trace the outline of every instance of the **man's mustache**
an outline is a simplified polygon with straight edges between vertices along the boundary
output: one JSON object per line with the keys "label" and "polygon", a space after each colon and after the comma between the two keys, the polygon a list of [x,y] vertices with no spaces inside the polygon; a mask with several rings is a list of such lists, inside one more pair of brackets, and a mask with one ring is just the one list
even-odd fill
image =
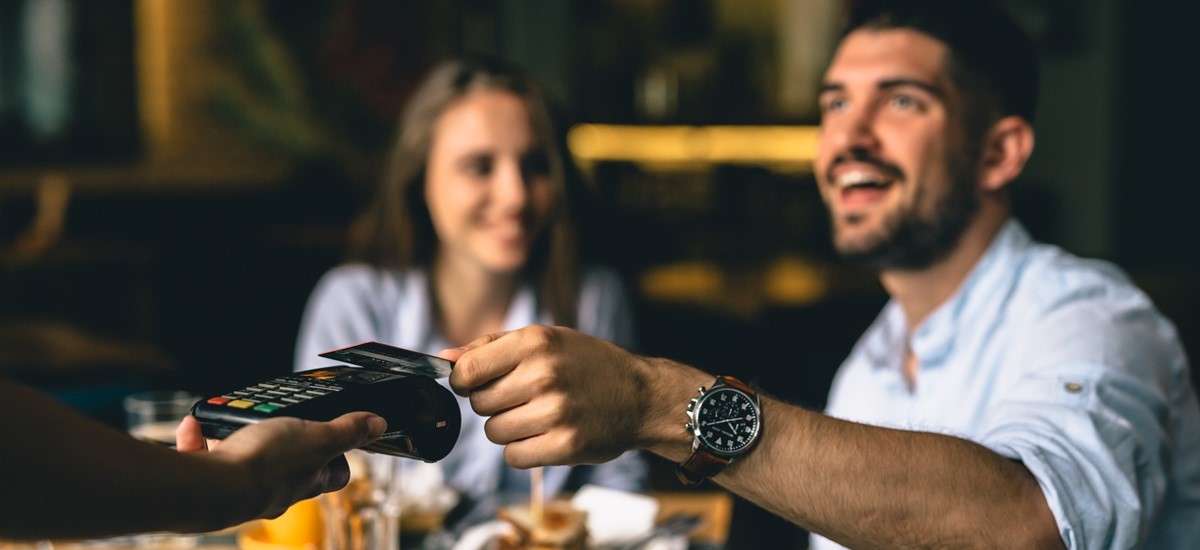
{"label": "man's mustache", "polygon": [[900,167],[873,156],[865,150],[857,149],[853,149],[845,153],[835,157],[826,171],[826,181],[831,183],[834,181],[833,174],[834,169],[841,164],[848,162],[867,164],[875,167],[897,181],[902,181],[906,179],[906,176]]}

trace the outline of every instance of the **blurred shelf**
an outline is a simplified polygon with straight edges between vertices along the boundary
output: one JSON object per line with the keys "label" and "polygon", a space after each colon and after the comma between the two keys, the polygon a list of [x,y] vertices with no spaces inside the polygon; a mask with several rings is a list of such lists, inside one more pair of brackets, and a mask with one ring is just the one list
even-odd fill
{"label": "blurred shelf", "polygon": [[285,159],[253,157],[215,156],[150,160],[125,164],[64,166],[56,168],[38,167],[0,168],[0,195],[26,195],[37,192],[44,182],[52,180],[57,184],[66,184],[74,194],[137,193],[182,193],[240,190],[269,189],[282,184],[293,168],[293,164]]}
{"label": "blurred shelf", "polygon": [[809,307],[839,295],[866,295],[878,292],[877,281],[869,274],[834,264],[829,264],[786,253],[765,262],[733,266],[727,266],[708,261],[680,261],[649,267],[639,275],[637,287],[643,298],[653,303],[692,306],[750,319],[771,308],[794,308]]}
{"label": "blurred shelf", "polygon": [[806,172],[810,170],[817,146],[818,128],[813,126],[652,126],[580,124],[569,129],[567,140],[572,153],[582,165],[606,161],[621,161],[637,163],[649,169],[676,169],[721,164],[754,165],[784,172]]}

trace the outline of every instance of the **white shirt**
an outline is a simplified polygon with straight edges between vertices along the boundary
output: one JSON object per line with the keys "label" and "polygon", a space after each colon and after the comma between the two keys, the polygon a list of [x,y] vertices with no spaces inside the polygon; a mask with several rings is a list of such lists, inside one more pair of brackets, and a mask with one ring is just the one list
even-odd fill
{"label": "white shirt", "polygon": [[[431,354],[452,347],[433,325],[427,273],[417,269],[399,271],[354,264],[331,269],[316,285],[303,317],[296,352],[295,370],[308,370],[338,363],[317,356],[321,352],[370,340]],[[503,447],[490,443],[484,432],[484,419],[473,412],[467,399],[458,397],[462,418],[461,432],[454,448],[440,463],[448,484],[473,499],[485,499],[501,491],[529,492],[529,472],[508,467],[503,461]],[[577,326],[583,332],[628,348],[633,342],[632,315],[618,276],[609,271],[594,269],[584,273],[578,301]],[[644,491],[647,473],[644,461],[635,453],[628,453],[608,463],[594,466],[548,467],[544,469],[544,487],[548,494],[574,490],[586,482],[629,491]],[[509,308],[504,330],[512,330],[533,324],[552,324],[547,312],[538,312],[536,294],[531,284],[520,286]]]}
{"label": "white shirt", "polygon": [[[1014,219],[1003,228],[957,293],[910,333],[899,303],[890,302],[859,342],[835,378],[827,411],[832,416],[872,425],[949,434],[979,443],[1004,456],[1022,462],[1039,482],[1067,548],[1200,548],[1200,411],[1189,375],[1189,366],[1173,326],[1156,311],[1150,302],[1114,265],[1072,257],[1056,247],[1035,243]],[[908,390],[901,371],[906,349],[912,349],[921,367],[914,392]],[[837,548],[835,544],[814,535],[812,548]]]}

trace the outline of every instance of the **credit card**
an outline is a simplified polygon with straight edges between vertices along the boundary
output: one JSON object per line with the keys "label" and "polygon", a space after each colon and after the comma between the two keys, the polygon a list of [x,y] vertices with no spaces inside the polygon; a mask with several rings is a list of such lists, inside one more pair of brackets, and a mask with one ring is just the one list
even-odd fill
{"label": "credit card", "polygon": [[431,378],[443,378],[449,376],[453,366],[452,362],[438,357],[377,342],[365,342],[351,346],[322,353],[318,356],[362,367],[373,369],[384,369],[394,372],[427,376]]}

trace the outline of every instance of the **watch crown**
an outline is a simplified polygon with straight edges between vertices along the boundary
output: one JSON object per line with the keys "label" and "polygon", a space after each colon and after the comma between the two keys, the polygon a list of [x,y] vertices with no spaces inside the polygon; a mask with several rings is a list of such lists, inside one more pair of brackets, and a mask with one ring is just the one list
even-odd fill
{"label": "watch crown", "polygon": [[687,410],[689,413],[693,411],[695,403],[695,401],[690,401],[687,406]]}
{"label": "watch crown", "polygon": [[692,424],[690,423],[685,423],[684,428],[685,426],[685,430],[690,432],[691,431],[693,430]]}
{"label": "watch crown", "polygon": [[705,387],[699,387],[698,390],[701,395],[702,395],[706,394],[707,390]]}

